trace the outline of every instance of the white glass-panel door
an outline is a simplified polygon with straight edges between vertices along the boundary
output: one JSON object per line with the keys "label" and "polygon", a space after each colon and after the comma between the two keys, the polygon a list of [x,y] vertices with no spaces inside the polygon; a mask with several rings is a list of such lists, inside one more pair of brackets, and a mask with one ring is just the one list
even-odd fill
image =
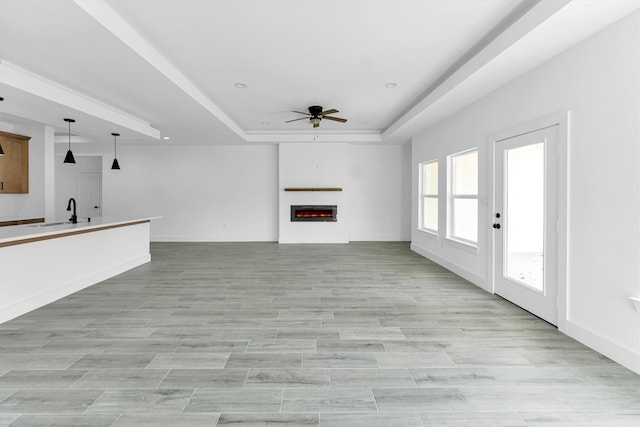
{"label": "white glass-panel door", "polygon": [[525,309],[553,324],[557,324],[557,186],[557,127],[551,127],[495,142],[495,208],[493,225],[495,242],[495,292]]}

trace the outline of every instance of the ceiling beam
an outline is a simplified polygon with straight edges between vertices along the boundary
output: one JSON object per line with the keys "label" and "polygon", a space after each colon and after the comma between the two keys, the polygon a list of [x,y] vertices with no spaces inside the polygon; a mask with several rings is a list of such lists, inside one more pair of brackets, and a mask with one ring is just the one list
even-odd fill
{"label": "ceiling beam", "polygon": [[[10,87],[75,111],[84,115],[91,116],[105,122],[109,122],[151,138],[160,139],[160,131],[144,121],[132,115],[117,109],[100,101],[66,87],[0,59],[0,84]],[[60,124],[48,123],[54,126],[60,126]]]}
{"label": "ceiling beam", "polygon": [[103,0],[74,0],[77,5],[130,49],[147,62],[170,81],[246,142],[278,142],[314,140],[314,136],[324,141],[361,142],[381,142],[381,133],[336,134],[307,132],[275,133],[245,131],[218,106],[202,92],[199,88],[154,46],[150,43],[134,28],[128,23],[108,4]]}
{"label": "ceiling beam", "polygon": [[510,17],[498,27],[502,31],[495,31],[488,35],[487,39],[483,39],[464,55],[429,88],[421,95],[411,108],[407,111],[382,133],[382,139],[390,139],[399,134],[417,118],[459,85],[484,67],[494,59],[571,2],[573,0],[539,0],[532,6],[528,6],[523,10]]}
{"label": "ceiling beam", "polygon": [[74,0],[77,5],[129,48],[147,62],[170,81],[240,137],[246,140],[246,132],[220,108],[213,102],[184,74],[175,66],[154,46],[150,43],[134,28],[128,23],[109,5],[103,0]]}

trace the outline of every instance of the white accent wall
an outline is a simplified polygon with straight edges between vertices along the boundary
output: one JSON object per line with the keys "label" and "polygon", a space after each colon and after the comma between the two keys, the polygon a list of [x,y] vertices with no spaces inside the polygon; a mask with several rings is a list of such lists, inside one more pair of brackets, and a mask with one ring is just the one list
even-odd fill
{"label": "white accent wall", "polygon": [[417,229],[417,198],[413,198],[412,215],[412,247],[418,252],[447,266],[485,289],[490,289],[488,270],[490,217],[486,200],[490,186],[488,139],[492,134],[534,121],[541,117],[570,110],[568,177],[568,279],[566,333],[622,364],[640,373],[640,317],[628,297],[640,297],[640,81],[640,14],[635,13],[562,54],[500,88],[468,107],[413,138],[412,157],[412,193],[417,194],[418,163],[438,158],[442,160],[448,154],[472,147],[480,148],[480,238],[478,254],[449,246]]}
{"label": "white accent wall", "polygon": [[[279,145],[279,243],[349,243],[349,191],[348,172],[349,158],[348,143],[284,143]],[[290,209],[291,205],[335,205],[337,209],[337,220],[333,222],[316,221],[310,222],[297,222],[291,221]],[[339,188],[343,191],[285,191],[286,188]]]}

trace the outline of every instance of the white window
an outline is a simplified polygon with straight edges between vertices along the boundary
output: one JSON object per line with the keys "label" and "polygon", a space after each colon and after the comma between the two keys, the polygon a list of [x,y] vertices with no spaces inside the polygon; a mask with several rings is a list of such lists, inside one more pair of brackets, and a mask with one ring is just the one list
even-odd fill
{"label": "white window", "polygon": [[457,240],[469,243],[476,244],[478,240],[478,151],[476,149],[449,156],[450,174],[449,191],[450,189],[449,208],[449,219],[448,237]]}
{"label": "white window", "polygon": [[431,161],[420,164],[420,215],[419,228],[423,230],[434,232],[438,232],[438,161]]}

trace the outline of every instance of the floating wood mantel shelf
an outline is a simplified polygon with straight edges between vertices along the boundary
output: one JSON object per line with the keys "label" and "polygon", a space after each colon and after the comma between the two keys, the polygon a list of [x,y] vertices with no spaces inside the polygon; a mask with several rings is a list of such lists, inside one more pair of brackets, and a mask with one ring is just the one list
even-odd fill
{"label": "floating wood mantel shelf", "polygon": [[283,189],[286,191],[310,192],[317,191],[331,191],[338,192],[342,191],[342,188],[314,187],[287,187]]}

